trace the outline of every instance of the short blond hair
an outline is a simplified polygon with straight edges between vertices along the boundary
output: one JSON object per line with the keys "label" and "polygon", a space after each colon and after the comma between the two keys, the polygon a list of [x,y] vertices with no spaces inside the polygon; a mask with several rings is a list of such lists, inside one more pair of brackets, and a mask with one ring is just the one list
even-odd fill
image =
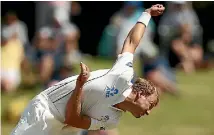
{"label": "short blond hair", "polygon": [[151,81],[140,78],[139,78],[134,82],[133,87],[133,91],[138,92],[140,92],[143,96],[148,97],[154,94],[154,95],[157,99],[155,103],[154,102],[155,106],[159,101],[159,95],[158,91],[156,87]]}

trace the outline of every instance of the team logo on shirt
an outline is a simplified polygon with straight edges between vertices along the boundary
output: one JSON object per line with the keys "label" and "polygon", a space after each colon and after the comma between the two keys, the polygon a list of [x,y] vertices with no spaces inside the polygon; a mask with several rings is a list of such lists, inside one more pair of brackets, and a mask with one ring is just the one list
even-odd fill
{"label": "team logo on shirt", "polygon": [[[101,116],[101,118],[99,120],[105,123],[106,122],[110,119],[108,115],[104,116]],[[99,130],[105,130],[105,127],[103,126],[99,128],[101,129]]]}
{"label": "team logo on shirt", "polygon": [[106,98],[108,98],[115,95],[119,93],[119,90],[114,87],[111,88],[107,86],[106,91]]}
{"label": "team logo on shirt", "polygon": [[132,62],[128,62],[126,65],[129,67],[133,67],[133,66]]}
{"label": "team logo on shirt", "polygon": [[100,121],[105,122],[107,122],[109,120],[109,116],[107,115],[105,116],[101,116],[101,117]]}

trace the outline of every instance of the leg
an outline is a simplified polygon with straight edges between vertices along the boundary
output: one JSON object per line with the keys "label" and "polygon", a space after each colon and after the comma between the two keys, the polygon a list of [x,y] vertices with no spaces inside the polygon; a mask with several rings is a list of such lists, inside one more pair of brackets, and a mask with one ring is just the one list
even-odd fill
{"label": "leg", "polygon": [[189,48],[189,51],[194,63],[196,67],[196,68],[200,68],[202,64],[203,58],[203,50],[199,45],[195,45],[195,46]]}
{"label": "leg", "polygon": [[40,64],[40,80],[43,84],[44,83],[48,82],[50,78],[53,73],[54,67],[54,60],[52,56],[51,55],[47,55],[43,57]]}
{"label": "leg", "polygon": [[180,40],[174,40],[172,43],[172,47],[171,49],[175,56],[178,57],[180,63],[177,65],[179,65],[183,68],[186,73],[190,73],[195,71],[195,67],[194,62],[191,56],[189,49],[189,47]]}
{"label": "leg", "polygon": [[15,91],[16,89],[19,85],[21,81],[21,76],[19,72],[20,71],[10,70],[1,70],[1,82],[2,90],[3,88],[4,92],[8,92],[9,93]]}
{"label": "leg", "polygon": [[20,121],[11,134],[12,135],[59,135],[61,132],[61,130],[64,125],[54,118],[53,114],[50,111],[48,105],[48,103],[43,100],[41,100],[41,97],[37,96],[30,102],[28,106],[25,110],[21,117]]}

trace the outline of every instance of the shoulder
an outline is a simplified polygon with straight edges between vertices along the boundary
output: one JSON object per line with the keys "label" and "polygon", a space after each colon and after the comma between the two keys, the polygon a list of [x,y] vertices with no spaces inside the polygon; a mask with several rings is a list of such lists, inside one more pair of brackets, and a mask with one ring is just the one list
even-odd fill
{"label": "shoulder", "polygon": [[125,63],[120,65],[119,64],[117,68],[112,68],[111,72],[110,70],[110,75],[113,75],[115,79],[119,79],[118,78],[126,80],[130,78],[130,77],[134,75],[133,63],[131,62],[127,62]]}
{"label": "shoulder", "polygon": [[119,79],[128,81],[128,82],[132,80],[130,79],[132,79],[134,75],[134,71],[133,68],[128,69],[130,70],[124,70],[126,71],[122,72],[118,78]]}
{"label": "shoulder", "polygon": [[130,57],[130,58],[134,57],[133,53],[127,52],[123,52],[123,53],[118,55],[118,58],[126,57]]}
{"label": "shoulder", "polygon": [[125,71],[126,70],[132,70],[133,68],[133,62],[134,56],[133,54],[128,52],[124,52],[124,53],[118,55],[117,59],[113,66],[111,70],[112,71],[116,73],[120,73]]}

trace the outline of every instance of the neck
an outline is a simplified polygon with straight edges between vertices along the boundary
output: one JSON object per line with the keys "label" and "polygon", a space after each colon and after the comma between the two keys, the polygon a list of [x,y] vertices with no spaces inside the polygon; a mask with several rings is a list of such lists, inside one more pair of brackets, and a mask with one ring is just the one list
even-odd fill
{"label": "neck", "polygon": [[113,106],[115,107],[124,111],[124,112],[132,110],[131,109],[131,107],[136,96],[135,94],[131,92],[131,94],[122,102],[115,105]]}

